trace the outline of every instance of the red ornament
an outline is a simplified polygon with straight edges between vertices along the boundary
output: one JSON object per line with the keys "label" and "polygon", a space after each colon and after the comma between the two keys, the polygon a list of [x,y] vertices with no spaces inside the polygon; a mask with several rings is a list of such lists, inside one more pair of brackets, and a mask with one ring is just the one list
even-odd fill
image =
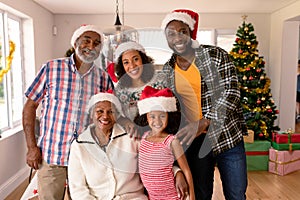
{"label": "red ornament", "polygon": [[275,113],[278,114],[279,114],[279,110],[275,110]]}
{"label": "red ornament", "polygon": [[253,76],[251,76],[250,75],[249,80],[253,80]]}
{"label": "red ornament", "polygon": [[236,38],[235,42],[238,42],[240,39],[241,38]]}
{"label": "red ornament", "polygon": [[[248,67],[247,66],[246,71],[250,71],[250,67]],[[250,78],[250,77],[249,76],[249,78]]]}
{"label": "red ornament", "polygon": [[243,52],[243,50],[241,49],[237,52],[240,54],[244,53]]}
{"label": "red ornament", "polygon": [[260,104],[261,102],[262,101],[258,99],[257,102],[257,104]]}
{"label": "red ornament", "polygon": [[267,112],[272,113],[274,111],[272,109],[268,109]]}
{"label": "red ornament", "polygon": [[259,137],[263,137],[264,136],[263,133],[259,133]]}
{"label": "red ornament", "polygon": [[257,73],[261,72],[261,68],[257,68],[256,71]]}

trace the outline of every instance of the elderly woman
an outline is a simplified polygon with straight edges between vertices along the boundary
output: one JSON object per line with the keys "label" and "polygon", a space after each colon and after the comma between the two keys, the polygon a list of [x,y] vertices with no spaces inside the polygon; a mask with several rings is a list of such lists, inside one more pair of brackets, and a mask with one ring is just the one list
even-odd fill
{"label": "elderly woman", "polygon": [[142,200],[148,198],[144,194],[144,189],[137,171],[137,167],[138,141],[133,141],[120,125],[115,122],[119,115],[123,115],[120,103],[116,96],[110,93],[99,93],[91,97],[88,107],[89,109],[89,116],[93,123],[81,134],[73,141],[70,152],[68,173],[71,198],[74,200],[79,199],[131,199],[137,199]]}

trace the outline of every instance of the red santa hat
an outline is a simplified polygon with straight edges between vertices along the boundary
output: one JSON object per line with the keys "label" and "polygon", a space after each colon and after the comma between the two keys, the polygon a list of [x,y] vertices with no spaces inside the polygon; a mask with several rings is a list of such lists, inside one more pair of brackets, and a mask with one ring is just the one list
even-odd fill
{"label": "red santa hat", "polygon": [[170,22],[174,20],[180,21],[188,25],[189,27],[192,32],[191,33],[192,47],[194,48],[198,48],[199,46],[199,42],[196,40],[198,28],[199,17],[198,13],[195,12],[191,10],[185,9],[176,9],[170,13],[163,19],[161,27],[163,29],[165,29]]}
{"label": "red santa hat", "polygon": [[176,104],[176,100],[171,90],[172,89],[167,88],[159,90],[154,88],[150,86],[146,86],[142,92],[140,99],[137,104],[140,116],[151,111],[175,112],[177,109]]}
{"label": "red santa hat", "polygon": [[125,52],[129,50],[137,50],[142,52],[145,53],[145,50],[143,46],[136,42],[132,41],[128,41],[128,42],[121,43],[117,48],[115,52],[114,58],[115,62],[118,62],[119,57]]}
{"label": "red santa hat", "polygon": [[97,103],[101,101],[108,101],[112,103],[115,107],[117,111],[120,115],[124,117],[124,115],[122,109],[121,104],[117,97],[114,95],[112,90],[108,90],[107,92],[101,92],[94,95],[90,98],[88,106],[88,108],[89,112],[91,108]]}
{"label": "red santa hat", "polygon": [[74,46],[76,41],[84,32],[91,31],[98,33],[100,36],[101,42],[101,46],[100,48],[101,50],[104,42],[104,37],[105,37],[103,33],[100,28],[94,25],[82,25],[77,29],[75,30],[72,36],[71,41],[71,45],[74,49]]}

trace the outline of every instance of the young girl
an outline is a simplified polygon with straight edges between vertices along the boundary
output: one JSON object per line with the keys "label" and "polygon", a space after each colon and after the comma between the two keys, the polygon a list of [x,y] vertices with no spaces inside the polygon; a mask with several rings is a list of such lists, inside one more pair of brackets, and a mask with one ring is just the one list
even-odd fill
{"label": "young girl", "polygon": [[155,89],[150,86],[146,86],[142,92],[140,99],[137,104],[139,112],[139,114],[135,119],[135,121],[138,125],[143,126],[149,125],[150,131],[145,132],[140,143],[139,158],[139,167],[141,179],[149,195],[149,199],[162,200],[179,199],[175,188],[174,179],[172,168],[174,161],[176,160],[183,172],[187,181],[189,188],[189,200],[195,200],[193,182],[191,173],[182,147],[178,139],[176,139],[174,135],[178,129],[180,121],[180,113],[177,109],[176,99],[170,89],[166,88],[161,90]]}

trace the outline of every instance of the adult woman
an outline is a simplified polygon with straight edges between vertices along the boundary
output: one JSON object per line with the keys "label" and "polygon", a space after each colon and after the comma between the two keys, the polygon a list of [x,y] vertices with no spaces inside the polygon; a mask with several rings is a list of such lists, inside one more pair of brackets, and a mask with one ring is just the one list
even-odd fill
{"label": "adult woman", "polygon": [[[153,63],[153,59],[146,54],[145,49],[141,45],[137,43],[132,41],[121,43],[116,50],[115,55],[116,64],[115,71],[119,80],[115,88],[115,93],[122,105],[123,110],[126,118],[132,121],[132,125],[134,119],[138,114],[137,102],[143,90],[147,85],[157,89],[165,88],[168,80],[165,71],[155,70]],[[177,166],[173,166],[173,171],[175,175],[177,192],[180,199],[185,199],[188,188],[185,178],[182,172],[176,173],[180,170]],[[132,134],[134,131],[131,131],[129,127],[128,133]],[[135,136],[139,137],[136,132],[135,132]],[[144,130],[140,130],[141,134]]]}
{"label": "adult woman", "polygon": [[126,117],[133,121],[135,116],[138,115],[137,102],[142,91],[147,84],[155,88],[160,89],[165,88],[167,81],[165,74],[161,71],[155,69],[153,63],[153,59],[147,55],[144,48],[140,44],[130,41],[120,44],[116,50],[115,57],[116,63],[115,70],[119,81],[116,86],[115,91],[116,95],[122,104],[123,110]]}
{"label": "adult woman", "polygon": [[88,105],[90,118],[93,123],[81,134],[72,143],[70,152],[68,173],[71,198],[74,200],[79,199],[135,199],[142,200],[148,198],[144,194],[144,189],[137,171],[137,167],[138,141],[132,140],[120,125],[116,123],[118,116],[123,114],[120,103],[116,97],[110,93],[99,93],[91,97]]}

